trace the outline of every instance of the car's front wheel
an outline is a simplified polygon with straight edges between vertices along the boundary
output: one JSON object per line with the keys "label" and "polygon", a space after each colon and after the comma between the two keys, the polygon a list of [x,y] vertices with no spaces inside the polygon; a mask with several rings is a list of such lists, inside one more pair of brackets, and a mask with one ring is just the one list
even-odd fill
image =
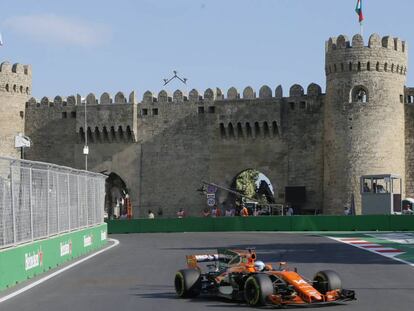
{"label": "car's front wheel", "polygon": [[244,294],[245,300],[249,306],[262,306],[266,304],[268,300],[268,296],[273,295],[273,283],[270,278],[267,274],[256,274],[251,276],[246,280],[244,288]]}
{"label": "car's front wheel", "polygon": [[322,294],[326,294],[328,291],[335,290],[341,290],[342,288],[341,280],[339,276],[335,271],[329,270],[323,270],[325,271],[320,271],[314,276],[313,283],[313,287],[317,290]]}

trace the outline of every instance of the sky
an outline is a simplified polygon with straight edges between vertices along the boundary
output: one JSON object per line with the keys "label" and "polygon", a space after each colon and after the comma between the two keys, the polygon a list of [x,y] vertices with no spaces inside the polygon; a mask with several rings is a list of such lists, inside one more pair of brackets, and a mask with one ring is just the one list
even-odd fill
{"label": "sky", "polygon": [[[104,92],[109,92],[113,96],[119,91],[129,94],[134,89],[139,100],[147,89],[157,93],[164,88],[171,93],[177,88],[189,92],[193,87],[202,92],[208,88],[218,87],[225,92],[234,85],[241,93],[246,86],[252,86],[257,92],[262,85],[269,85],[273,90],[281,83],[286,95],[293,84],[298,83],[306,88],[312,82],[319,83],[325,90],[324,61],[325,41],[331,36],[346,34],[350,38],[359,31],[358,18],[354,10],[357,0],[115,0],[73,0],[67,1],[45,0],[20,0],[4,1],[0,14],[0,30],[4,43],[0,50],[0,60],[33,65],[33,96],[39,99],[44,96],[68,96],[79,93],[84,97],[92,92],[99,96]],[[365,42],[373,32],[400,38],[414,44],[413,0],[363,0]],[[189,79],[186,86],[176,79],[163,88],[163,79],[171,77],[176,69],[180,77]],[[408,70],[407,85],[414,86],[414,75]]]}

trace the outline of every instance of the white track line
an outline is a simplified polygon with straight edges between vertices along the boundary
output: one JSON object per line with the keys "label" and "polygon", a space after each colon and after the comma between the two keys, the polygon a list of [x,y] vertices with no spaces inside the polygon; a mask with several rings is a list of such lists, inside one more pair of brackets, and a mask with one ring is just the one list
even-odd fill
{"label": "white track line", "polygon": [[0,298],[0,303],[10,299],[22,293],[27,291],[40,284],[76,266],[102,253],[118,245],[119,241],[115,239],[107,239],[110,241],[115,243],[111,245],[110,246],[96,252],[71,264],[42,278],[16,291],[5,296]]}
{"label": "white track line", "polygon": [[348,245],[351,246],[370,252],[387,258],[401,262],[409,265],[413,267],[414,267],[414,264],[408,261],[394,257],[394,256],[402,254],[404,252],[400,253],[395,253],[391,255],[388,253],[382,253],[372,250],[369,248],[364,248],[359,244],[352,244],[345,240],[345,241],[340,238],[333,237],[327,236],[328,238]]}

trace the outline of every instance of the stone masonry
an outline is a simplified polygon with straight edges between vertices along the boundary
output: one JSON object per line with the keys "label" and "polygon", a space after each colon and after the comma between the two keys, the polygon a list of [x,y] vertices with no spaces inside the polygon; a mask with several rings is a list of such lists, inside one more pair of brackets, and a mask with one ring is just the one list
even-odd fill
{"label": "stone masonry", "polygon": [[[326,45],[326,94],[318,85],[311,83],[306,90],[300,85],[293,85],[285,97],[281,85],[274,90],[267,86],[261,87],[258,94],[250,87],[246,87],[241,94],[234,87],[225,92],[217,88],[209,89],[201,93],[193,88],[188,95],[179,90],[171,94],[162,90],[157,94],[148,91],[144,93],[141,101],[137,101],[135,91],[128,96],[119,91],[113,98],[106,92],[97,99],[96,95],[43,98],[39,101],[28,97],[31,90],[31,67],[3,63],[0,68],[0,155],[17,156],[11,139],[19,132],[24,132],[33,140],[33,146],[27,153],[27,158],[84,169],[84,158],[82,150],[86,133],[90,149],[88,169],[99,172],[115,173],[121,177],[129,188],[136,216],[145,216],[148,209],[163,209],[165,216],[173,216],[179,208],[183,208],[191,215],[199,215],[206,204],[206,198],[196,191],[205,180],[230,187],[239,173],[251,168],[257,169],[269,178],[274,188],[277,202],[285,202],[285,186],[305,186],[307,201],[302,207],[301,213],[312,213],[316,210],[329,214],[340,214],[354,192],[357,212],[360,212],[359,178],[363,174],[394,173],[403,176],[405,196],[414,196],[414,154],[410,153],[414,145],[414,89],[405,87],[408,52],[407,44],[398,39],[373,34],[366,47],[361,36],[355,35],[351,42],[344,36],[329,39]],[[361,90],[365,92],[366,102],[355,102],[355,93]],[[228,194],[222,191],[217,195],[220,203],[226,200]],[[84,125],[84,109],[87,104],[87,129]]]}

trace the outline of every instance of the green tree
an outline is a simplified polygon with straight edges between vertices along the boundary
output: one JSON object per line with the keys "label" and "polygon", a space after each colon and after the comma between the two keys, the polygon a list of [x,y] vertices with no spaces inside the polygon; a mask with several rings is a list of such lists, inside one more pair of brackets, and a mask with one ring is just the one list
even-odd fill
{"label": "green tree", "polygon": [[242,193],[248,197],[255,198],[257,186],[256,183],[259,177],[259,171],[251,169],[245,171],[238,175],[236,179],[236,187],[237,191]]}

